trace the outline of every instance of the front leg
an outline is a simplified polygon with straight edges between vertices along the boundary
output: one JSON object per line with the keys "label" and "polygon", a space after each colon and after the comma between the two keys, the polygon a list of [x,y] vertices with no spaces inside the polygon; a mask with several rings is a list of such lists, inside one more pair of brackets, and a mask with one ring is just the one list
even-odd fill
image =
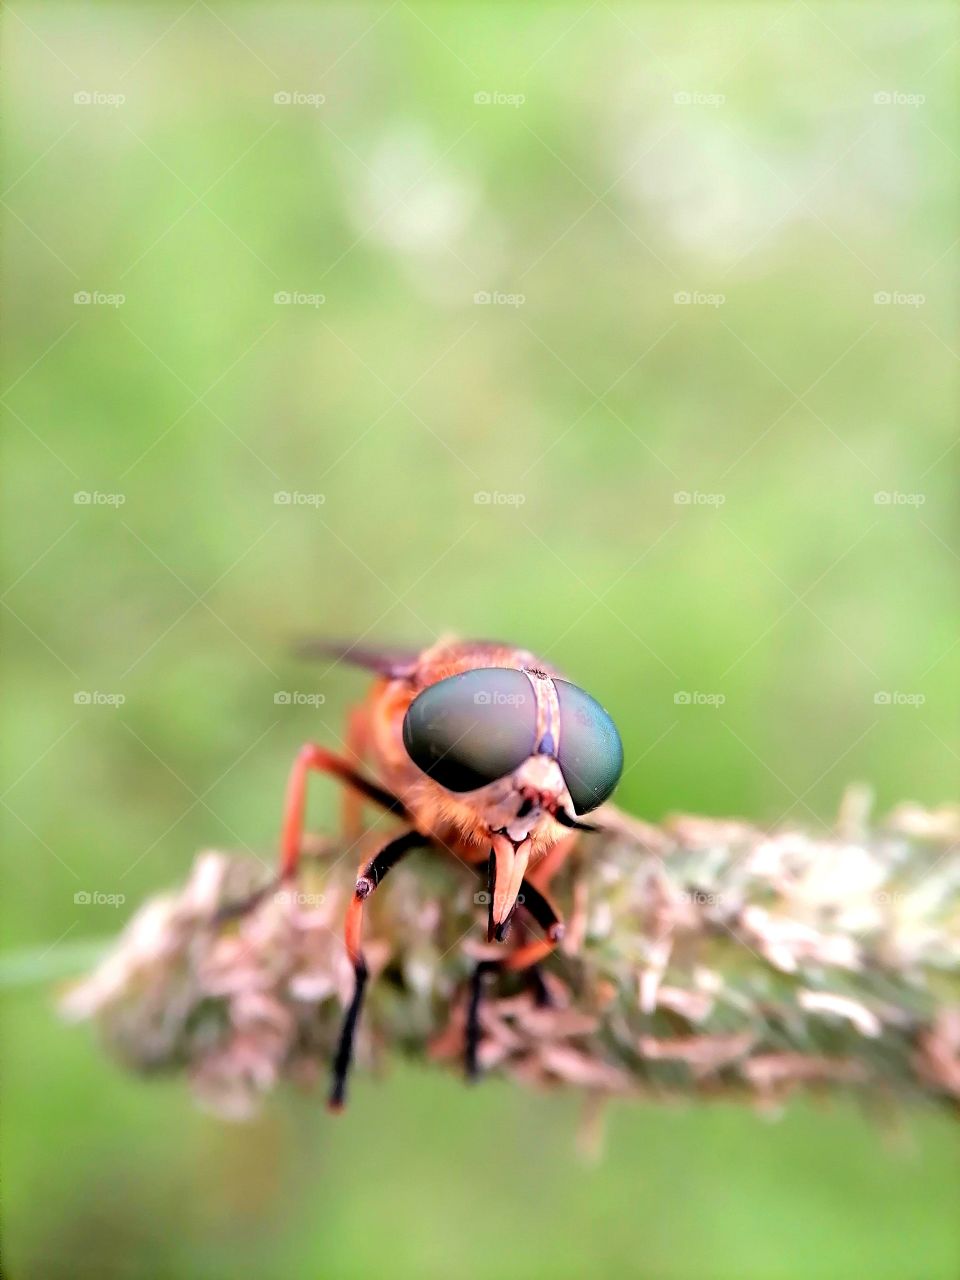
{"label": "front leg", "polygon": [[282,822],[280,864],[277,875],[265,886],[244,898],[221,908],[217,914],[217,922],[226,922],[248,913],[295,875],[302,851],[304,828],[307,782],[310,771],[327,773],[343,782],[347,788],[379,805],[387,811],[409,821],[409,815],[404,805],[393,795],[362,775],[349,761],[316,744],[306,744],[299,752],[289,775]]}
{"label": "front leg", "polygon": [[369,975],[360,944],[364,901],[372,894],[389,871],[412,849],[429,844],[430,838],[413,829],[391,840],[367,863],[359,871],[353,897],[348,907],[345,922],[345,940],[347,952],[354,970],[354,991],[343,1021],[333,1064],[332,1080],[328,1103],[329,1108],[334,1111],[341,1111],[345,1103],[347,1079],[352,1059],[355,1034]]}
{"label": "front leg", "polygon": [[482,960],[475,965],[470,982],[465,1031],[464,1062],[466,1078],[471,1083],[479,1078],[478,1052],[481,1039],[480,1013],[486,976],[499,970],[518,971],[528,970],[539,977],[540,981],[534,985],[534,999],[542,1003],[537,990],[543,986],[537,965],[551,953],[562,939],[565,926],[550,899],[524,877],[520,886],[521,906],[542,929],[545,937],[521,945],[508,954],[504,960]]}
{"label": "front leg", "polygon": [[287,786],[281,835],[281,856],[280,875],[283,880],[295,874],[301,852],[304,827],[307,781],[310,771],[328,773],[342,781],[349,787],[386,810],[409,821],[409,815],[401,801],[383,788],[363,776],[346,760],[318,744],[308,743],[300,750],[291,770]]}

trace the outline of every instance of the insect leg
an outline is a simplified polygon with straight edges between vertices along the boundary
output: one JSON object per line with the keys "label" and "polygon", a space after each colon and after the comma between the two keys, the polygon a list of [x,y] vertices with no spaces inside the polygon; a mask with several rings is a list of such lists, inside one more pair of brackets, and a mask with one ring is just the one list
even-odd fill
{"label": "insect leg", "polygon": [[306,744],[300,751],[294,763],[288,780],[281,837],[281,857],[280,876],[286,878],[293,875],[298,864],[303,834],[307,780],[310,770],[331,774],[373,802],[401,817],[407,817],[405,808],[397,798],[362,775],[347,760],[316,744]]}
{"label": "insect leg", "polygon": [[538,963],[534,963],[526,971],[528,983],[536,1008],[550,1008],[553,1003],[550,993],[543,976],[542,966]]}
{"label": "insect leg", "polygon": [[511,952],[501,963],[504,970],[521,971],[537,963],[548,956],[563,938],[564,926],[559,914],[549,898],[538,889],[528,880],[524,879],[521,886],[522,906],[544,932],[545,938],[524,943]]}
{"label": "insect leg", "polygon": [[479,1014],[485,976],[499,968],[499,961],[482,960],[477,962],[471,975],[470,981],[465,1032],[464,1063],[466,1077],[469,1082],[475,1082],[479,1077],[478,1052],[480,1040],[480,1029]]}
{"label": "insect leg", "polygon": [[[366,703],[362,703],[350,709],[348,714],[346,736],[347,755],[353,765],[358,768],[362,763],[367,749],[369,723],[369,715]],[[342,796],[341,814],[342,828],[345,841],[351,844],[358,840],[362,832],[362,810],[363,796],[353,787],[345,787]]]}
{"label": "insect leg", "polygon": [[354,992],[343,1021],[333,1064],[331,1089],[328,1104],[331,1110],[340,1111],[345,1103],[347,1078],[352,1058],[354,1038],[368,979],[368,971],[360,946],[363,904],[395,864],[413,848],[429,843],[429,838],[414,830],[410,830],[391,840],[367,863],[359,870],[353,897],[348,907],[345,923],[345,943],[355,976]]}
{"label": "insect leg", "polygon": [[479,1015],[485,975],[500,970],[517,971],[530,970],[535,1001],[539,1004],[544,1003],[543,996],[548,996],[537,964],[551,953],[562,938],[564,927],[556,909],[548,898],[526,879],[522,880],[520,892],[523,907],[545,934],[544,938],[525,943],[513,951],[502,961],[490,960],[478,961],[471,976],[465,1032],[464,1064],[467,1079],[474,1082],[479,1076],[478,1053],[480,1038]]}
{"label": "insect leg", "polygon": [[316,744],[306,744],[299,752],[288,779],[281,835],[281,857],[278,876],[262,888],[240,901],[228,904],[219,910],[216,917],[217,921],[226,921],[245,915],[295,874],[300,858],[304,824],[307,778],[311,770],[330,774],[345,783],[347,787],[400,817],[408,818],[406,809],[397,798],[359,773],[349,761]]}
{"label": "insect leg", "polygon": [[496,857],[492,848],[488,858],[487,869],[487,893],[488,909],[487,942],[493,941],[494,935],[494,928],[493,909],[495,889],[496,869]]}
{"label": "insect leg", "polygon": [[[572,833],[559,841],[536,866],[529,878],[528,885],[540,890],[540,897],[571,854],[577,843],[578,837],[576,833]],[[549,1007],[551,1000],[550,994],[543,977],[541,964],[533,963],[527,971],[530,987],[537,1007]]]}

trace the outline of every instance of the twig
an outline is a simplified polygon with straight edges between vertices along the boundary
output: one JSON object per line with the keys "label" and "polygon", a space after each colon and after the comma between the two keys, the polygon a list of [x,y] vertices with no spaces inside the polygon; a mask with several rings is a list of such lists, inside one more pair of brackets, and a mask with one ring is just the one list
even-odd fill
{"label": "twig", "polygon": [[[619,816],[616,831],[583,838],[579,854],[553,889],[568,918],[567,940],[545,975],[551,1006],[540,1008],[519,975],[497,979],[483,1011],[482,1066],[527,1086],[577,1085],[593,1093],[655,1097],[727,1096],[774,1105],[799,1087],[956,1105],[960,1097],[960,810],[901,806],[883,823],[870,827],[864,806],[849,796],[835,836],[817,839],[794,828],[769,833],[742,822],[680,816],[657,828]],[[256,863],[218,852],[201,853],[183,890],[146,903],[96,972],[68,992],[62,1006],[70,1018],[95,1020],[111,1050],[132,1069],[184,1071],[201,1100],[225,1115],[244,1116],[281,1080],[310,1087],[325,1077],[352,977],[339,932],[352,877],[331,848],[308,861],[295,889],[268,894],[246,916],[218,922],[217,911],[255,888]],[[374,978],[360,1033],[360,1067],[398,1051],[460,1070],[468,974],[477,957],[502,954],[480,943],[478,883],[452,860],[427,853],[411,857],[368,904],[364,950]]]}

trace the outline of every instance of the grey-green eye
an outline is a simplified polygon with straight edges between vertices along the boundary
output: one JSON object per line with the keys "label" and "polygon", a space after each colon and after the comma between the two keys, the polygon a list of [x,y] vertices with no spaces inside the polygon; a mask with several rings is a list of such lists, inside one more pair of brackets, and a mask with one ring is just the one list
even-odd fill
{"label": "grey-green eye", "polygon": [[403,744],[414,763],[443,787],[456,792],[476,790],[512,772],[533,752],[536,729],[536,699],[530,680],[520,671],[503,668],[488,668],[469,671],[444,679],[422,691],[409,706],[403,724]]}
{"label": "grey-green eye", "polygon": [[618,732],[611,718],[599,703],[583,690],[567,681],[556,679],[554,683],[557,691],[560,711],[560,727],[558,761],[577,814],[583,814],[595,808],[608,798],[619,780],[623,767],[623,748]]}

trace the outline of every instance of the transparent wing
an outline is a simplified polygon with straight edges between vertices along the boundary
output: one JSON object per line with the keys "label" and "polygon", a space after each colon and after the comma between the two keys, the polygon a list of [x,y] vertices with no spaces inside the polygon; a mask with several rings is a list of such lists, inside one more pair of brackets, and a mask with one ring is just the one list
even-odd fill
{"label": "transparent wing", "polygon": [[296,644],[296,655],[306,659],[348,663],[388,678],[396,679],[409,678],[416,671],[420,651],[390,646],[372,646],[344,641],[309,638]]}

